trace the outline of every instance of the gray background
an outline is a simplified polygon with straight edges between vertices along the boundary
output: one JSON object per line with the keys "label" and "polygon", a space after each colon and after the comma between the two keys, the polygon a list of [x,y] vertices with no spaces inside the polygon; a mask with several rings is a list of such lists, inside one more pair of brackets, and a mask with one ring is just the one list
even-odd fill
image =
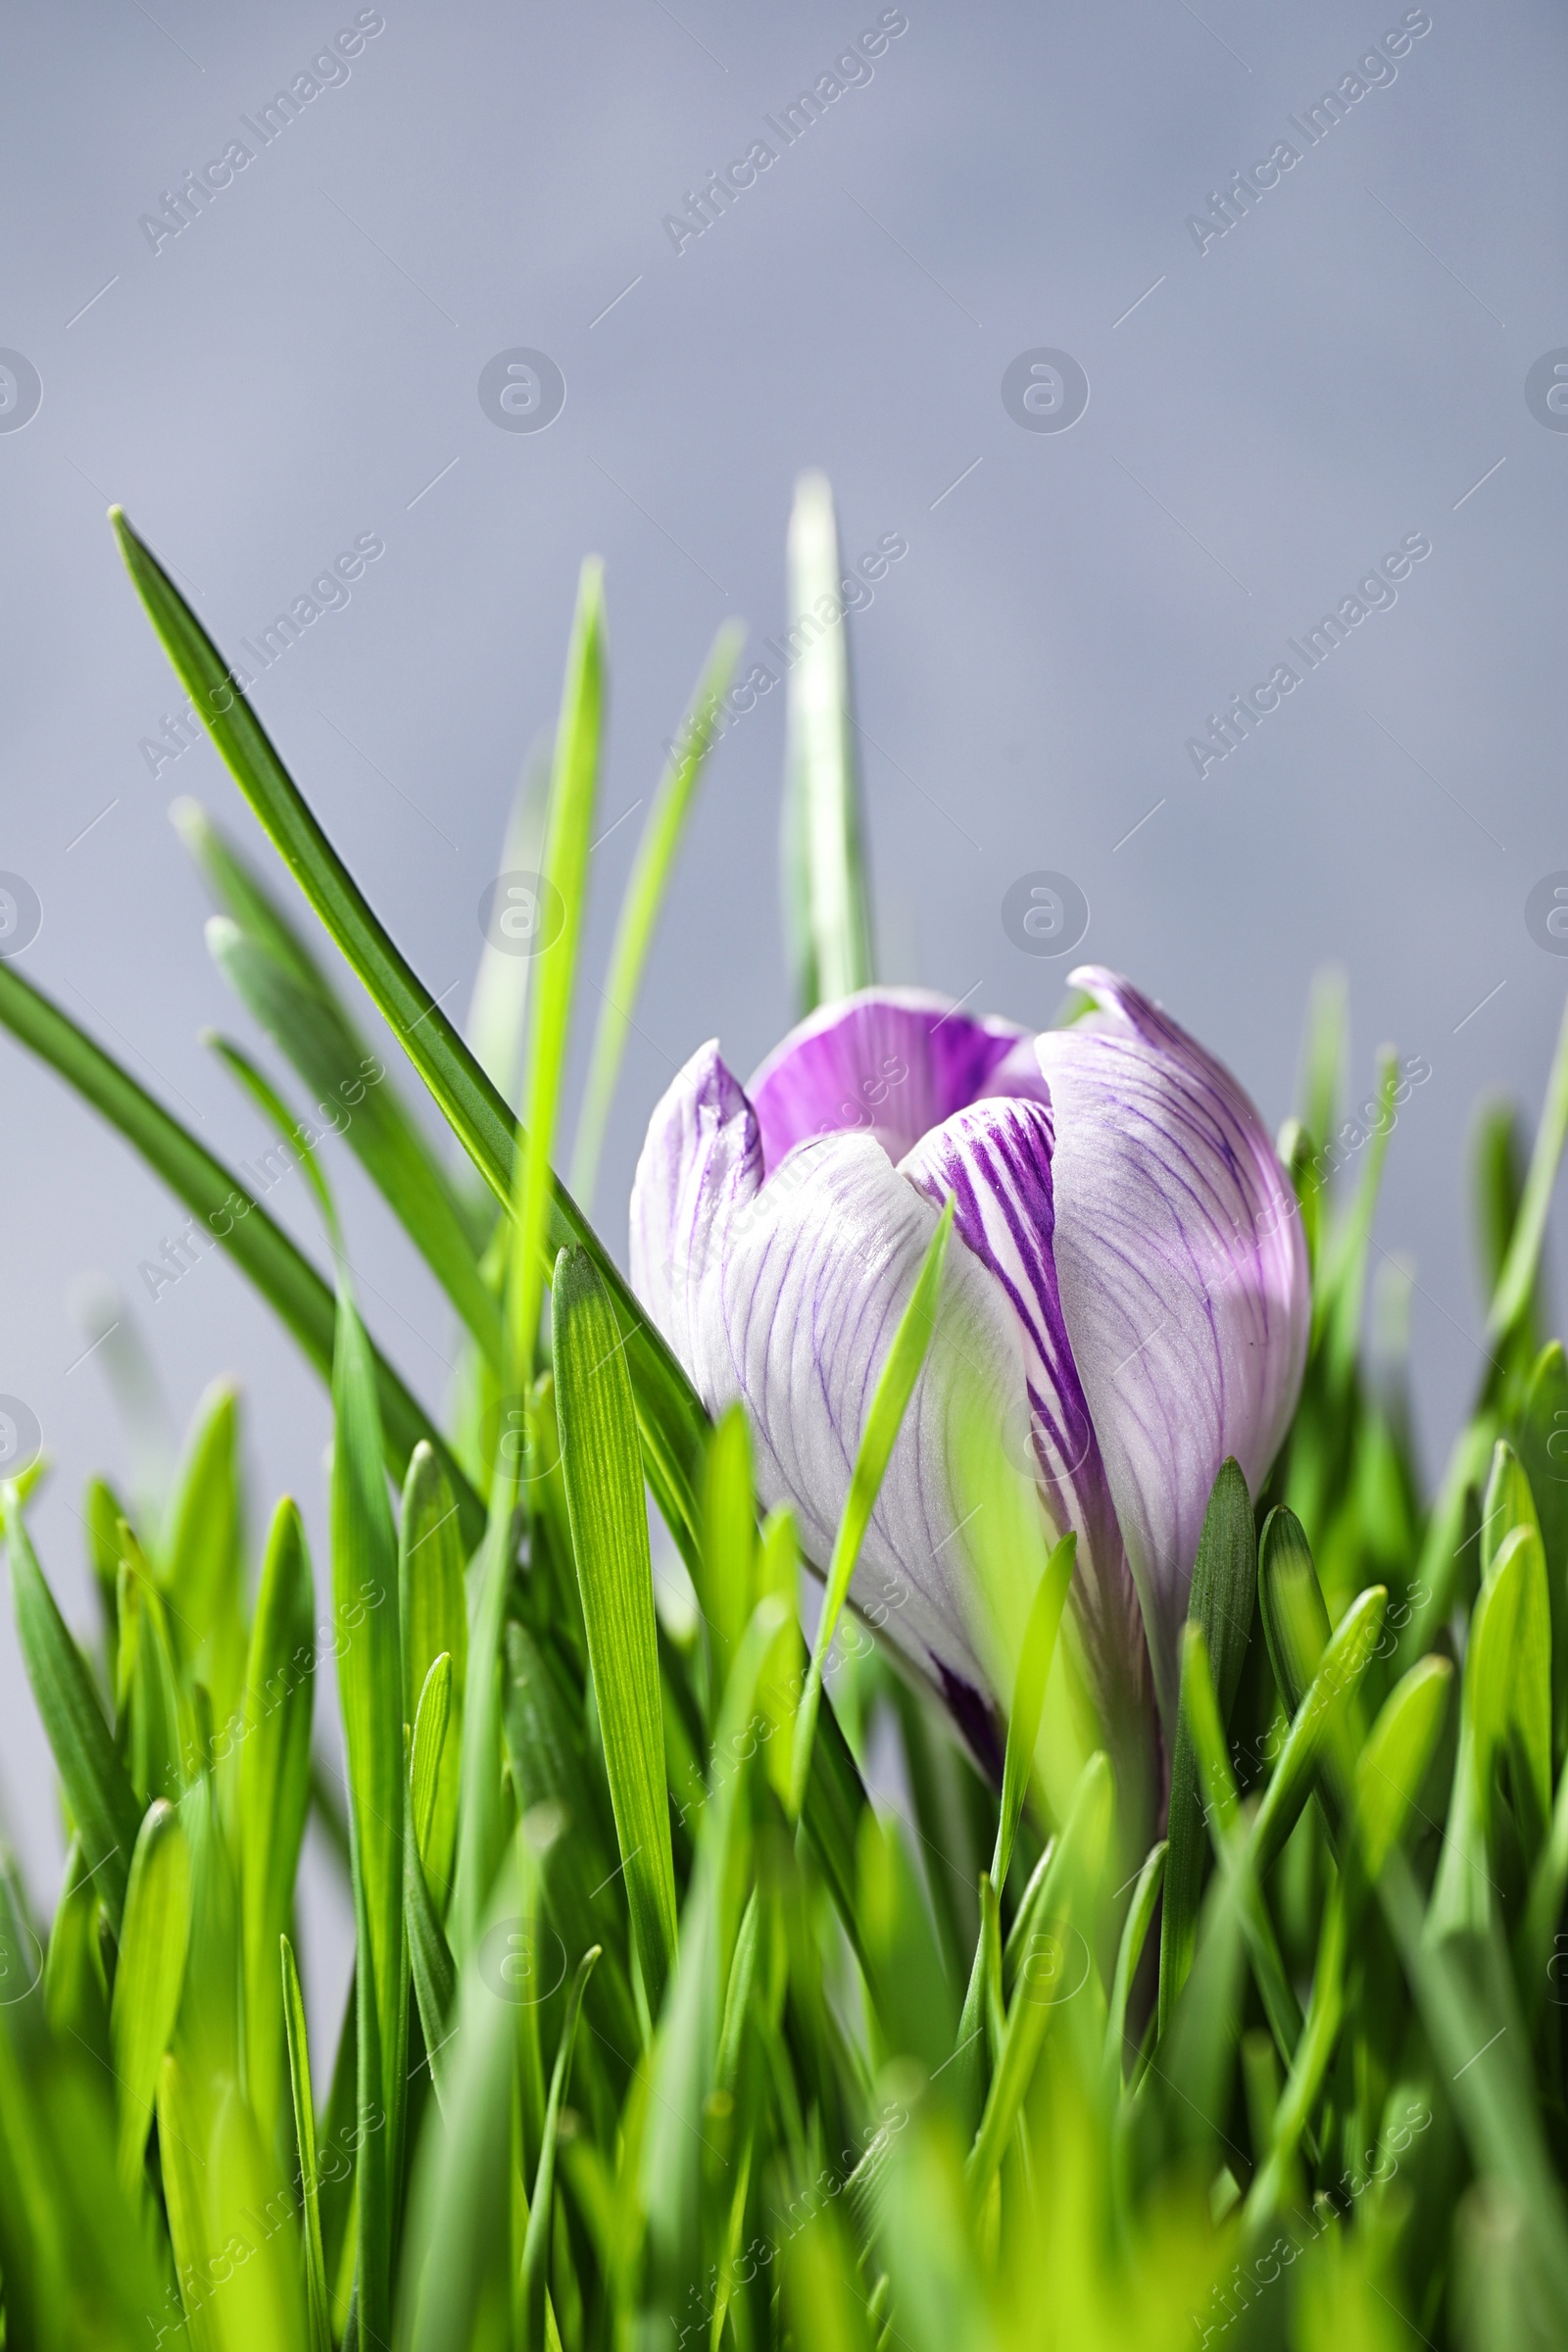
{"label": "gray background", "polygon": [[[380,531],[387,553],[257,689],[264,718],[380,912],[431,986],[465,1003],[510,796],[529,742],[552,719],[579,558],[606,558],[614,671],[603,823],[646,796],[709,640],[732,611],[764,637],[786,621],[782,535],[797,469],[832,473],[849,556],[897,531],[910,547],[853,626],[883,969],[1039,1021],[1060,1001],[1064,967],[1019,955],[999,922],[1006,885],[1032,867],[1065,869],[1093,907],[1084,953],[1131,973],[1232,1063],[1273,1124],[1290,1108],[1308,978],[1331,959],[1350,973],[1358,1087],[1385,1038],[1432,1063],[1394,1138],[1378,1242],[1411,1256],[1422,1446],[1434,1471],[1482,1364],[1463,1152],[1477,1096],[1497,1087],[1538,1107],[1568,971],[1526,935],[1526,892],[1568,858],[1558,761],[1567,443],[1526,411],[1526,368],[1568,336],[1562,289],[1564,21],[1548,7],[1434,5],[1432,31],[1234,231],[1200,255],[1184,220],[1402,17],[1397,5],[942,6],[909,0],[907,32],[713,228],[677,256],[660,222],[880,14],[845,1],[678,0],[516,10],[387,0],[384,32],[187,230],[151,253],[137,219],[298,72],[354,10],[96,4],[8,21],[0,335],[42,373],[41,412],[0,444],[6,704],[0,864],[29,878],[46,912],[24,966],[223,1152],[255,1151],[263,1130],[196,1040],[210,1020],[246,1032],[202,946],[203,899],[164,815],[175,791],[247,822],[208,745],[151,778],[137,746],[176,701],[102,518],[111,497],[184,574],[220,643],[256,634],[359,532]],[[64,1303],[73,1277],[95,1268],[127,1291],[173,1218],[159,1185],[44,1070],[0,1040],[0,1389],[29,1401],[59,1467],[35,1517],[46,1564],[84,1623],[80,1482],[125,1455],[102,1378]],[[676,1065],[710,1033],[744,1073],[788,1023],[774,859],[784,696],[774,693],[719,753],[684,854],[637,1018],[599,1200],[614,1248],[642,1124]],[[217,1260],[136,1310],[179,1421],[217,1371],[244,1376],[254,1508],[292,1486],[321,1544],[326,1403],[263,1305]],[[1199,782],[1183,743],[1408,532],[1434,554],[1241,751]],[[337,1150],[371,1325],[423,1396],[440,1400],[453,1343],[437,1298]],[[0,1638],[0,1767],[13,1833],[43,1891],[59,1865],[51,1779],[9,1632]],[[1089,411],[1067,434],[1022,432],[999,397],[1004,366],[1034,345],[1065,347],[1089,372]],[[569,391],[549,432],[501,433],[475,398],[485,361],[513,344],[551,353]],[[587,949],[597,974],[641,813],[604,846]],[[273,1204],[316,1247],[298,1178]]]}

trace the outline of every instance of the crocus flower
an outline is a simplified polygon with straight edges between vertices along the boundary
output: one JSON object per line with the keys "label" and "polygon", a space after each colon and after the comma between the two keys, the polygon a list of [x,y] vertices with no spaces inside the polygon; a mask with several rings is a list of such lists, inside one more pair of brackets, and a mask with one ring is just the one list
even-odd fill
{"label": "crocus flower", "polygon": [[943,1318],[959,1336],[942,1360],[934,1349],[900,1432],[851,1592],[947,1700],[982,1760],[995,1764],[999,1699],[975,1628],[970,1500],[956,1472],[957,1422],[982,1410],[1014,1430],[1049,1528],[1079,1535],[1073,1594],[1084,1656],[1103,1716],[1153,1725],[1151,1681],[1169,1736],[1181,1625],[1208,1492],[1225,1456],[1236,1455],[1254,1494],[1283,1439],[1300,1385],[1309,1322],[1307,1263],[1292,1193],[1255,1108],[1229,1073],[1138,990],[1107,970],[1087,966],[1070,975],[1094,1007],[1073,1025],[1036,1035],[910,989],[875,989],[821,1008],[785,1037],[743,1091],[710,1042],[694,1054],[654,1111],[631,1197],[633,1283],[711,1411],[745,1400],[762,1500],[794,1506],[808,1558],[825,1567],[873,1390],[945,1200],[956,1199]]}

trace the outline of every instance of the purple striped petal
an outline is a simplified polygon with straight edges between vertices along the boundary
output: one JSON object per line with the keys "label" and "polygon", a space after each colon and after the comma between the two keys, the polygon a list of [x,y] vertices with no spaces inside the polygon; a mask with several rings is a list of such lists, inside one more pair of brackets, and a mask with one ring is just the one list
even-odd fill
{"label": "purple striped petal", "polygon": [[[743,1398],[752,1429],[758,1490],[765,1505],[790,1504],[798,1516],[805,1552],[820,1570],[826,1566],[873,1392],[937,1222],[938,1210],[867,1133],[805,1142],[764,1185],[756,1114],[711,1045],[694,1056],[654,1113],[631,1200],[631,1267],[633,1284],[688,1370],[710,1412]],[[957,1444],[976,1408],[996,1428],[1016,1417],[1027,1386],[1022,1332],[1002,1291],[969,1250],[949,1250],[939,1334],[901,1428],[855,1576],[852,1595],[949,1702],[984,1764],[995,1766],[993,1699],[972,1616],[977,1578],[960,1505]]]}
{"label": "purple striped petal", "polygon": [[746,1090],[760,1121],[765,1166],[769,1174],[796,1145],[811,1137],[853,1130],[873,1134],[891,1159],[900,1160],[927,1131],[995,1088],[1000,1070],[1012,1057],[1004,1091],[1043,1095],[1038,1073],[1027,1052],[1027,1034],[1009,1022],[975,1018],[938,996],[912,989],[871,990],[820,1008],[791,1032],[761,1064]]}
{"label": "purple striped petal", "polygon": [[1076,1528],[1079,1541],[1072,1594],[1102,1717],[1116,1729],[1115,1749],[1123,1753],[1139,1723],[1148,1724],[1152,1694],[1144,1625],[1102,1455],[1062,1313],[1053,1248],[1055,1220],[1053,1179],[1054,1121],[1052,1106],[1035,1101],[996,1099],[959,1112],[922,1140],[900,1168],[936,1204],[955,1197],[955,1232],[999,1283],[1026,1340],[1027,1434],[1046,1508],[1059,1533]]}
{"label": "purple striped petal", "polygon": [[1255,1107],[1228,1072],[1134,988],[1096,966],[1069,975],[1100,1007],[1074,1028],[1041,1034],[1035,1050],[1054,1103],[1054,1260],[1063,1315],[1150,1632],[1157,1685],[1168,1721],[1174,1704],[1177,1642],[1208,1493],[1223,1458],[1235,1454],[1255,1494],[1283,1439],[1300,1385],[1310,1315],[1305,1252],[1293,1196]]}

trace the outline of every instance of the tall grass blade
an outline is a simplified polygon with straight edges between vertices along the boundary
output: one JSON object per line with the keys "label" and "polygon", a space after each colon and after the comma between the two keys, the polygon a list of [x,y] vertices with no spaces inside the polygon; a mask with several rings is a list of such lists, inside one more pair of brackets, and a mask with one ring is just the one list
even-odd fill
{"label": "tall grass blade", "polygon": [[111,2013],[111,2038],[119,2107],[118,2169],[127,2191],[134,2191],[141,2178],[143,2153],[152,2123],[160,2070],[172,2034],[183,1986],[191,1915],[190,1852],[176,1812],[161,1800],[149,1808],[137,1838],[130,1870]]}
{"label": "tall grass blade", "polygon": [[651,1564],[629,1380],[613,1308],[586,1252],[568,1250],[558,1263],[553,1293],[557,1390],[571,1530],[612,1799],[636,1946],[651,2008],[656,2012],[676,1948],[676,1913]]}
{"label": "tall grass blade", "polygon": [[303,1525],[294,1502],[286,1498],[277,1505],[269,1538],[251,1634],[244,1692],[236,1732],[239,1747],[238,1835],[244,1978],[246,2091],[266,2145],[272,2145],[282,2108],[285,2041],[277,1949],[292,1921],[298,1868],[308,1808],[316,1660],[314,1639],[315,1590]]}
{"label": "tall grass blade", "polygon": [[728,687],[746,634],[738,622],[727,622],[718,633],[654,798],[625,888],[606,979],[571,1162],[570,1185],[585,1214],[591,1214],[600,1159],[625,1044],[655,929],[711,745],[717,707]]}

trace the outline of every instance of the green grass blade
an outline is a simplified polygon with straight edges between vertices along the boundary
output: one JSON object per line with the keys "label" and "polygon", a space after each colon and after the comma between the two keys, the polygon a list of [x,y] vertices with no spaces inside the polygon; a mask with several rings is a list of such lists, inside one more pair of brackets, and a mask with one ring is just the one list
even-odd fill
{"label": "green grass blade", "polygon": [[309,1122],[296,1116],[265,1073],[236,1043],[214,1030],[204,1030],[201,1041],[213,1051],[290,1152],[311,1190],[326,1231],[336,1247],[339,1240],[339,1226],[335,1204],[315,1147],[316,1133]]}
{"label": "green grass blade", "polygon": [[315,1590],[303,1525],[295,1504],[286,1497],[275,1510],[265,1557],[250,1641],[244,1693],[236,1733],[239,1743],[238,1829],[244,1981],[246,2091],[265,2144],[272,2145],[281,2109],[285,2051],[277,1945],[290,1925],[309,1798],[315,1670]]}
{"label": "green grass blade", "polygon": [[[499,1203],[511,1208],[516,1128],[511,1109],[443,1010],[387,936],[328,841],[211,640],[162,566],[115,509],[112,515],[124,559],[150,618],[226,764],[295,878],[362,982]],[[696,1551],[695,1485],[707,1416],[671,1351],[638,1309],[626,1285],[563,1186],[556,1185],[545,1247],[552,1263],[560,1249],[576,1242],[588,1250],[630,1333],[626,1346],[651,1483],[673,1531]],[[0,974],[0,1018],[6,1018],[4,980],[15,975],[8,964]]]}
{"label": "green grass blade", "polygon": [[331,2352],[330,2321],[321,2233],[314,2102],[304,2004],[293,1950],[286,1935],[280,1938],[282,2003],[286,2034],[298,2165],[302,2188],[307,2297],[311,2352]]}
{"label": "green grass blade", "polygon": [[[1222,1725],[1227,1727],[1251,1627],[1257,1573],[1252,1509],[1245,1476],[1233,1457],[1222,1464],[1210,1494],[1194,1570],[1188,1621],[1200,1629],[1211,1663]],[[1208,1845],[1199,1795],[1199,1772],[1190,1724],[1179,1711],[1171,1773],[1161,1935],[1158,2010],[1161,2032],[1168,2025],[1173,2002],[1192,1965]]]}
{"label": "green grass blade", "polygon": [[399,1526],[400,1626],[403,1645],[405,1721],[416,1723],[428,1674],[441,1654],[450,1659],[446,1725],[427,1834],[421,1831],[420,1849],[434,1901],[442,1911],[450,1886],[457,1833],[468,1633],[465,1548],[459,1513],[445,1470],[430,1448],[416,1447],[404,1488]]}
{"label": "green grass blade", "polygon": [[1119,1940],[1104,2035],[1105,2072],[1118,2088],[1122,2080],[1127,2011],[1133,1984],[1162,1887],[1169,1848],[1163,1838],[1152,1848],[1140,1872]]}
{"label": "green grass blade", "polygon": [[1391,1049],[1381,1054],[1377,1118],[1368,1140],[1361,1177],[1348,1210],[1333,1232],[1314,1288],[1314,1313],[1323,1342],[1330,1380],[1337,1385],[1346,1382],[1353,1367],[1359,1341],[1371,1233],[1384,1163],[1395,1119],[1395,1100],[1399,1080],[1398,1063]]}
{"label": "green grass blade", "polygon": [[583,1955],[572,1977],[549,2091],[540,2155],[534,2180],[522,2260],[521,2303],[523,2323],[519,2352],[547,2352],[545,2313],[557,2142],[561,2105],[571,2066],[584,1991],[601,1950],[596,1944]]}
{"label": "green grass blade", "polygon": [[127,2190],[134,2190],[141,2177],[143,2153],[153,2119],[159,2073],[172,2036],[182,1991],[191,1918],[191,1855],[176,1812],[161,1799],[148,1810],[139,1833],[131,1862],[111,2012],[111,2039],[119,2108],[117,2166]]}
{"label": "green grass blade", "polygon": [[1002,1798],[995,1850],[990,1875],[1000,1899],[1005,1885],[1014,1840],[1031,1773],[1060,1620],[1074,1567],[1077,1534],[1070,1532],[1059,1540],[1050,1554],[1027,1620],[1007,1727]]}
{"label": "green grass blade", "polygon": [[1356,1695],[1381,1641],[1388,1594],[1385,1587],[1364,1590],[1345,1612],[1323,1651],[1320,1664],[1298,1708],[1251,1827],[1249,1861],[1255,1880],[1260,1882],[1279,1854],[1310,1793],[1321,1764],[1327,1764],[1327,1777],[1343,1798],[1349,1790],[1347,1750],[1355,1752],[1347,1728],[1355,1708]]}
{"label": "green grass blade", "polygon": [[[269,949],[226,916],[214,916],[206,926],[210,953],[243,1004],[303,1078],[312,1094],[311,1133],[339,1132],[393,1210],[493,1368],[501,1367],[501,1321],[496,1299],[480,1273],[474,1239],[445,1174],[393,1092],[380,1059],[366,1051],[335,1005],[308,990]],[[314,1170],[314,1152],[307,1151],[304,1162]]]}
{"label": "green grass blade", "polygon": [[1283,1505],[1268,1513],[1259,1549],[1258,1597],[1266,1643],[1278,1692],[1288,1717],[1295,1714],[1317,1672],[1330,1636],[1328,1612],[1312,1554],[1298,1518]]}
{"label": "green grass blade", "polygon": [[85,1866],[91,1872],[115,1931],[121,1926],[132,1854],[140,1827],[140,1808],[118,1752],[87,1670],[44,1578],[24,1525],[15,1485],[0,1487],[20,1645],[33,1694],[67,1796]]}
{"label": "green grass blade", "polygon": [[[323,1379],[330,1379],[336,1310],[330,1287],[239,1181],[54,1004],[21,977],[11,961],[0,960],[0,1023],[63,1077],[127,1140],[187,1206],[217,1244],[229,1253],[275,1311]],[[453,1482],[470,1541],[477,1542],[483,1526],[483,1509],[437,1431],[392,1368],[376,1354],[376,1379],[392,1467],[401,1476],[413,1447],[422,1437],[436,1448]]]}
{"label": "green grass blade", "polygon": [[716,707],[727,690],[746,634],[738,622],[721,627],[678,734],[679,749],[666,766],[656,793],[625,888],[606,979],[571,1161],[570,1186],[585,1214],[591,1213],[600,1158],[626,1040],[655,929],[710,750]]}
{"label": "green grass blade", "polygon": [[[788,574],[792,620],[812,637],[788,671],[788,730],[783,830],[786,931],[801,1011],[868,986],[874,974],[852,703],[847,619],[840,610],[841,564],[832,494],[825,475],[807,472],[797,484],[788,536]],[[821,605],[825,597],[837,617],[825,624]]]}
{"label": "green grass blade", "polygon": [[389,2340],[391,2279],[405,2085],[407,1995],[404,1909],[405,1783],[396,1537],[388,1498],[369,1348],[346,1286],[340,1296],[331,1488],[331,1524],[334,1611],[339,1642],[338,1677],[351,1806],[358,1958],[360,2103],[362,2113],[384,2113],[387,2127],[365,2141],[360,2172],[358,2289],[362,2328],[372,2342]]}
{"label": "green grass blade", "polygon": [[245,1663],[243,1524],[239,1459],[238,1391],[230,1381],[218,1381],[202,1396],[170,1497],[159,1584],[175,1614],[177,1649],[187,1673],[206,1688],[218,1723],[227,1722],[237,1704]]}
{"label": "green grass blade", "polygon": [[445,2112],[450,2089],[450,2021],[458,1974],[432,1899],[415,1836],[410,1835],[404,1844],[405,1925],[413,1981],[436,2099]]}
{"label": "green grass blade", "polygon": [[942,1211],[879,1376],[861,1436],[828,1571],[823,1603],[808,1677],[796,1722],[791,1789],[793,1814],[798,1815],[806,1792],[826,1661],[859,1552],[898,1434],[932,1341],[945,1257],[954,1217],[954,1200],[951,1196]]}
{"label": "green grass blade", "polygon": [[512,1205],[516,1230],[510,1270],[508,1312],[511,1366],[519,1390],[532,1379],[554,1184],[551,1168],[587,886],[603,725],[606,655],[601,566],[592,562],[583,565],[559,719],[543,876],[561,898],[561,931],[531,977],[520,1154],[514,1178]]}
{"label": "green grass blade", "polygon": [[1446,1712],[1453,1671],[1450,1660],[1435,1654],[1418,1662],[1391,1691],[1364,1741],[1355,1766],[1355,1818],[1362,1862],[1369,1880],[1376,1879],[1389,1852],[1404,1833],[1430,1768]]}
{"label": "green grass blade", "polygon": [[[978,2207],[990,2188],[1029,2087],[1045,2033],[1059,2002],[1054,1994],[1055,1975],[1036,1984],[1031,1943],[1018,1970],[999,2059],[966,2169],[972,2197]],[[1031,1936],[1042,1935],[1057,1947],[1048,1955],[1054,1962],[1060,1947],[1056,1931],[1071,1924],[1074,1909],[1083,1907],[1085,1885],[1092,1885],[1104,1862],[1111,1832],[1115,1786],[1107,1756],[1098,1751],[1084,1769],[1065,1824],[1029,1912]]]}
{"label": "green grass blade", "polygon": [[1568,1009],[1564,1012],[1519,1211],[1503,1267],[1490,1308],[1487,1337],[1490,1348],[1499,1348],[1528,1313],[1533,1298],[1557,1170],[1568,1134]]}
{"label": "green grass blade", "polygon": [[557,1267],[554,1292],[556,1377],[566,1494],[610,1788],[637,1949],[651,2007],[656,2013],[676,1946],[676,1912],[652,1574],[642,1478],[623,1346],[613,1308],[585,1251],[564,1251]]}

